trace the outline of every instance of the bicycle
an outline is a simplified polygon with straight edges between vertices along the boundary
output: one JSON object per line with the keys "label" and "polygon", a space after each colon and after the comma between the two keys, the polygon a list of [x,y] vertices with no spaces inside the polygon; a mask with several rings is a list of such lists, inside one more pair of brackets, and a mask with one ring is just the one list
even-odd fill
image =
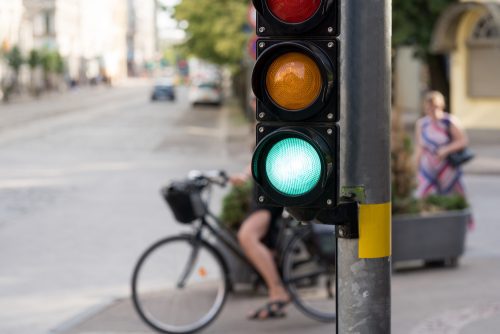
{"label": "bicycle", "polygon": [[[220,314],[232,285],[226,260],[212,240],[217,240],[238,257],[252,268],[232,232],[227,229],[208,208],[212,185],[223,187],[228,183],[228,178],[223,171],[213,171],[207,173],[191,172],[186,180],[171,183],[161,191],[178,222],[191,225],[193,229],[193,233],[184,233],[159,240],[144,251],[134,268],[132,278],[132,298],[135,309],[143,321],[152,328],[161,333],[193,333],[206,327]],[[320,321],[327,322],[335,322],[335,246],[334,227],[309,223],[303,225],[290,218],[285,218],[278,234],[277,247],[277,258],[283,282],[295,306],[306,315]]]}

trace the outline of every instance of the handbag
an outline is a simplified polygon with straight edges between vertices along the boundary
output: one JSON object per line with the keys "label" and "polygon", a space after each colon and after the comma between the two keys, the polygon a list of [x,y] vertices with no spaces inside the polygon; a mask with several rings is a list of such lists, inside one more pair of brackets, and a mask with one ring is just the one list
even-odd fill
{"label": "handbag", "polygon": [[448,163],[454,167],[458,167],[468,162],[474,158],[475,154],[469,148],[465,148],[461,150],[448,155],[447,159]]}
{"label": "handbag", "polygon": [[[454,152],[448,155],[446,159],[450,165],[456,168],[468,162],[473,159],[475,155],[470,148],[467,147],[459,151],[455,152]],[[449,120],[447,123],[447,130],[448,136],[451,141],[452,137],[450,127],[451,127],[451,123]]]}

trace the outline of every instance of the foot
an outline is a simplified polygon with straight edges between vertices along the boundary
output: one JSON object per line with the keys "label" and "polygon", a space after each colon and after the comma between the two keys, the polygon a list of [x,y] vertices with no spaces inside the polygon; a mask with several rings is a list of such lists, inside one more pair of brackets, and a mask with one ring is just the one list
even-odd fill
{"label": "foot", "polygon": [[251,320],[258,320],[277,319],[282,318],[286,316],[286,312],[284,310],[289,302],[287,301],[272,301],[267,303],[263,306],[259,308],[249,315],[248,318]]}

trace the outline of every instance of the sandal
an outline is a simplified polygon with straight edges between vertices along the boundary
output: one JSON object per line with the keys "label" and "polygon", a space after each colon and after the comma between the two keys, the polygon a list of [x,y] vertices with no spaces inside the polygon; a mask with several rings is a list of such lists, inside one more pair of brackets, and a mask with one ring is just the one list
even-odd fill
{"label": "sandal", "polygon": [[278,319],[287,316],[283,309],[290,303],[286,301],[272,301],[274,302],[269,302],[263,306],[254,311],[247,319],[253,320],[257,320]]}

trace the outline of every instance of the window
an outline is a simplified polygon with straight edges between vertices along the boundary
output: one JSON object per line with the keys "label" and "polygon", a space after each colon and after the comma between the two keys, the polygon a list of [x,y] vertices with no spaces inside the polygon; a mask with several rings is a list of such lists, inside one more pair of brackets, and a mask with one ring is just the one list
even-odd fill
{"label": "window", "polygon": [[488,15],[481,18],[476,25],[471,37],[471,42],[474,43],[480,41],[484,41],[486,42],[493,39],[497,39],[500,37],[499,30],[493,19],[492,15]]}
{"label": "window", "polygon": [[470,36],[467,44],[468,46],[469,60],[468,69],[469,73],[468,92],[469,96],[479,98],[500,98],[500,30],[497,25],[499,22],[495,21],[491,15],[487,15],[479,19]]}
{"label": "window", "polygon": [[44,12],[44,20],[45,34],[48,35],[53,35],[56,33],[55,32],[54,11],[49,10],[49,11]]}

